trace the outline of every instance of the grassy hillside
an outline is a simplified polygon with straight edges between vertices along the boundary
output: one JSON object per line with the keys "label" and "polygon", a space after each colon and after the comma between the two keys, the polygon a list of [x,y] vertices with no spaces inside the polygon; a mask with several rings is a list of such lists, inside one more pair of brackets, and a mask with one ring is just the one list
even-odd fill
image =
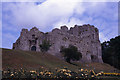
{"label": "grassy hillside", "polygon": [[78,67],[75,66],[70,64],[55,57],[51,55],[46,53],[47,54],[45,54],[38,52],[25,51],[17,50],[3,49],[2,52],[2,61],[3,61],[2,65],[3,69],[6,69],[7,67],[12,68],[22,68],[20,67],[25,68],[27,68],[29,70],[40,69],[38,68],[43,67],[47,69],[52,69],[59,68],[68,67],[69,69],[76,70]]}
{"label": "grassy hillside", "polygon": [[73,63],[76,64],[77,64],[77,66],[70,64],[64,61],[57,58],[56,57],[46,53],[47,54],[45,54],[38,52],[25,51],[19,50],[18,50],[2,49],[2,66],[3,70],[7,69],[8,67],[13,69],[14,68],[20,69],[18,68],[24,68],[28,70],[37,70],[41,67],[43,67],[47,69],[54,70],[56,69],[54,68],[61,68],[66,67],[71,70],[73,71],[77,71],[80,68],[89,69],[93,69],[97,72],[102,71],[100,70],[107,72],[114,72],[115,69],[118,73],[120,71],[111,66],[107,64],[103,63],[93,63],[89,64],[91,63],[86,64],[88,63],[85,64],[77,62]]}

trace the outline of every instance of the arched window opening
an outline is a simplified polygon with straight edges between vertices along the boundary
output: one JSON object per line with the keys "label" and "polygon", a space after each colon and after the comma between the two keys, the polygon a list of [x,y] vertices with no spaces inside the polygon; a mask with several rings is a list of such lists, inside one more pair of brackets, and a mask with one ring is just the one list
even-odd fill
{"label": "arched window opening", "polygon": [[36,38],[35,37],[34,33],[32,36],[32,39]]}
{"label": "arched window opening", "polygon": [[97,58],[97,56],[93,55],[91,55],[91,58],[92,62],[96,62]]}
{"label": "arched window opening", "polygon": [[36,46],[32,46],[31,49],[31,51],[36,51]]}

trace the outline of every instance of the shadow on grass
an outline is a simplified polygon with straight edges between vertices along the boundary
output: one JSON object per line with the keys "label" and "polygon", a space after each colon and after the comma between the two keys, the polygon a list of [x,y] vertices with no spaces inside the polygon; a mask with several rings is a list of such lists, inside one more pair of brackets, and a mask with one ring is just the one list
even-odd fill
{"label": "shadow on grass", "polygon": [[68,62],[68,63],[72,65],[80,67],[78,65],[74,63]]}

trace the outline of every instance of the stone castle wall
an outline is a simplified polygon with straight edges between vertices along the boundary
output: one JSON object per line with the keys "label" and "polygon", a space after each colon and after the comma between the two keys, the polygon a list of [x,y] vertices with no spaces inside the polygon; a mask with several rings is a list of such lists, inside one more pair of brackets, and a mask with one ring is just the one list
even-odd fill
{"label": "stone castle wall", "polygon": [[41,42],[46,39],[49,40],[52,45],[48,51],[48,53],[49,53],[56,56],[60,58],[62,58],[61,55],[60,50],[61,46],[63,46],[68,47],[70,43],[71,44],[77,47],[78,49],[82,54],[82,59],[79,61],[84,62],[102,62],[102,60],[101,55],[102,57],[101,49],[101,45],[99,39],[99,33],[97,28],[88,24],[89,25],[85,25],[81,26],[75,25],[75,26],[70,28],[70,30],[65,26],[61,26],[61,29],[58,29],[56,28],[51,31],[52,32],[44,33],[40,31],[35,27],[34,27],[29,31],[26,29],[22,29],[20,37],[19,37],[15,43],[13,43],[13,49],[15,49],[26,50],[31,51],[31,49],[36,51],[40,51],[40,49],[39,45],[43,43]]}

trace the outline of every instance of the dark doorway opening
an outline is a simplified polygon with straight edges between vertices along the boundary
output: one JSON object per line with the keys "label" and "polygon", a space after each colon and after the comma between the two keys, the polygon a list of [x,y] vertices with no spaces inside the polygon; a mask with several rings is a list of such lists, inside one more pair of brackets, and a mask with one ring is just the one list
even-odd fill
{"label": "dark doorway opening", "polygon": [[91,60],[94,60],[95,56],[94,58],[94,55],[91,55]]}
{"label": "dark doorway opening", "polygon": [[97,62],[97,56],[95,55],[91,55],[91,58],[92,62]]}
{"label": "dark doorway opening", "polygon": [[32,46],[31,49],[31,51],[36,51],[36,46]]}

